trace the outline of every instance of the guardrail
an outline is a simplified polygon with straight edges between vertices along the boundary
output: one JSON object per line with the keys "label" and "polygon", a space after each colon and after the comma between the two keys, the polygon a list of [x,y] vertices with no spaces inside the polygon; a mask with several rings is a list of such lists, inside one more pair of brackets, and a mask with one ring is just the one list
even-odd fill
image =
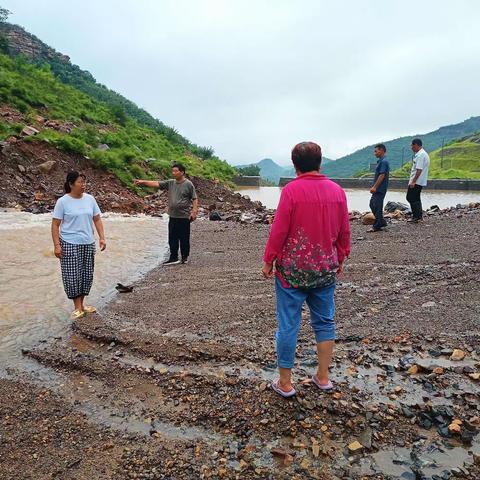
{"label": "guardrail", "polygon": [[[430,190],[451,190],[474,191],[480,191],[480,180],[458,179],[430,179],[426,188]],[[366,189],[370,188],[373,183],[373,178],[332,178],[330,179],[344,188],[351,188]],[[389,189],[406,189],[408,184],[408,179],[389,178]],[[279,183],[280,187],[284,186],[294,179],[289,177],[281,177]]]}

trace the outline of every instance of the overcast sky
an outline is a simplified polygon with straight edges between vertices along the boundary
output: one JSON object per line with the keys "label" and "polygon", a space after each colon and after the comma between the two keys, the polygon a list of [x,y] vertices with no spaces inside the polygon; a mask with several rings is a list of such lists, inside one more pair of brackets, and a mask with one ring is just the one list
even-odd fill
{"label": "overcast sky", "polygon": [[234,164],[255,162],[267,156],[282,164],[288,163],[291,147],[299,141],[312,140],[321,144],[325,156],[337,158],[368,144],[405,135],[427,132],[480,114],[480,0],[437,1],[433,0],[132,0],[0,0],[0,4],[13,12],[10,21],[21,25],[57,50],[70,56],[72,62],[91,72],[97,80],[127,97],[167,124],[175,127],[190,140],[201,145],[211,145],[219,156]]}

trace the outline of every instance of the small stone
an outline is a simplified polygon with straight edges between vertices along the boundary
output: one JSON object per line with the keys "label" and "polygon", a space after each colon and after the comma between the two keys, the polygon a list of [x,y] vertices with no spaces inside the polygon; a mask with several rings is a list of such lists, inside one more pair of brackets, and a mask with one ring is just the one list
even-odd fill
{"label": "small stone", "polygon": [[44,173],[49,173],[53,170],[56,165],[56,161],[54,160],[47,160],[49,161],[44,162],[39,165],[38,166],[39,170]]}
{"label": "small stone", "polygon": [[480,380],[480,373],[472,373],[468,375],[472,380],[476,381]]}
{"label": "small stone", "polygon": [[305,470],[307,470],[311,465],[311,460],[307,457],[305,457],[300,464],[300,467]]}
{"label": "small stone", "polygon": [[288,454],[287,454],[284,459],[284,462],[283,462],[285,466],[288,466],[292,464],[294,460],[294,457],[292,455]]}
{"label": "small stone", "polygon": [[320,445],[318,444],[313,444],[312,447],[312,453],[315,458],[318,458],[320,453]]}
{"label": "small stone", "polygon": [[419,372],[419,368],[418,365],[414,365],[412,366],[408,369],[408,373],[412,375],[417,374]]}
{"label": "small stone", "polygon": [[265,391],[267,387],[267,383],[265,382],[261,383],[259,386],[259,390],[261,391]]}
{"label": "small stone", "polygon": [[351,442],[348,446],[349,451],[353,453],[361,451],[363,449],[363,445],[358,441]]}
{"label": "small stone", "polygon": [[450,360],[455,361],[460,361],[464,359],[466,355],[466,354],[463,350],[459,349],[454,349],[452,354],[450,358]]}
{"label": "small stone", "polygon": [[449,432],[454,433],[461,433],[461,427],[459,424],[455,423],[451,423],[448,427]]}
{"label": "small stone", "polygon": [[433,369],[433,373],[438,374],[436,375],[440,375],[444,373],[444,369],[441,367],[436,367]]}
{"label": "small stone", "polygon": [[430,302],[426,302],[422,304],[422,308],[431,308],[436,306],[436,303],[433,301],[428,301]]}
{"label": "small stone", "polygon": [[24,173],[26,172],[26,168],[22,165],[18,164],[17,167],[20,173]]}
{"label": "small stone", "polygon": [[396,386],[394,389],[394,392],[397,393],[397,394],[402,392],[402,388],[400,386]]}
{"label": "small stone", "polygon": [[21,135],[28,136],[30,136],[35,135],[39,133],[39,130],[34,127],[30,126],[25,126],[21,132]]}

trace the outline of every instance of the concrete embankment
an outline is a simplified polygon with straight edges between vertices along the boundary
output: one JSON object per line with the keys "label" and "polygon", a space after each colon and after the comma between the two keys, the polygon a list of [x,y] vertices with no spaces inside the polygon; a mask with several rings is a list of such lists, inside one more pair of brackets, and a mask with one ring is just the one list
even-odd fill
{"label": "concrete embankment", "polygon": [[[447,190],[470,191],[480,191],[480,180],[458,179],[430,179],[428,182],[428,189],[435,190]],[[372,184],[372,178],[332,178],[331,180],[337,183],[344,188],[353,188],[364,189],[369,188]],[[407,187],[408,183],[408,179],[389,179],[389,188],[394,189],[403,189]],[[294,179],[293,178],[287,177],[280,177],[279,186],[284,186]]]}

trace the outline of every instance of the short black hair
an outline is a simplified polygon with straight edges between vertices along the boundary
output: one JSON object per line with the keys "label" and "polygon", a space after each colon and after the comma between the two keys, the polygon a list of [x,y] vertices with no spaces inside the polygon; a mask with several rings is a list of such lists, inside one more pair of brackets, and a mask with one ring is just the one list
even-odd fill
{"label": "short black hair", "polygon": [[70,193],[71,191],[71,185],[73,185],[78,178],[81,177],[85,180],[86,180],[86,175],[82,174],[77,171],[72,171],[68,172],[64,186],[64,189],[66,193]]}
{"label": "short black hair", "polygon": [[185,174],[186,173],[186,169],[184,165],[180,163],[175,163],[172,165],[172,169],[175,168],[176,168],[180,171]]}
{"label": "short black hair", "polygon": [[422,140],[418,138],[416,138],[412,140],[412,145],[416,145],[422,147],[423,145]]}
{"label": "short black hair", "polygon": [[380,149],[384,151],[385,152],[387,151],[386,146],[384,144],[380,143],[374,146],[375,149]]}
{"label": "short black hair", "polygon": [[321,164],[322,156],[321,147],[317,144],[313,142],[301,142],[294,147],[291,154],[292,161],[296,169],[302,173],[319,170]]}

